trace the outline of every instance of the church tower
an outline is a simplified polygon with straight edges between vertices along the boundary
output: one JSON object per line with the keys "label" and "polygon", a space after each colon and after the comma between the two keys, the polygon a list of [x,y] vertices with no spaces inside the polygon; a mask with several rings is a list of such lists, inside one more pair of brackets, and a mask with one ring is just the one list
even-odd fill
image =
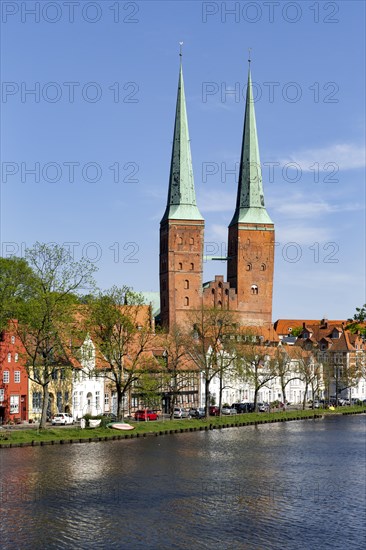
{"label": "church tower", "polygon": [[247,323],[260,324],[272,323],[272,305],[274,262],[274,225],[265,208],[255,114],[250,67],[249,67],[245,113],[244,126],[236,206],[235,213],[229,226],[228,239],[228,266],[227,279],[230,287],[235,289],[237,301],[236,308],[242,319]]}
{"label": "church tower", "polygon": [[180,62],[178,89],[169,184],[168,197],[166,209],[160,224],[160,291],[161,321],[163,326],[171,327],[176,323],[184,322],[187,311],[200,309],[202,300],[202,287],[204,220],[198,209],[196,202],[186,108],[182,64]]}

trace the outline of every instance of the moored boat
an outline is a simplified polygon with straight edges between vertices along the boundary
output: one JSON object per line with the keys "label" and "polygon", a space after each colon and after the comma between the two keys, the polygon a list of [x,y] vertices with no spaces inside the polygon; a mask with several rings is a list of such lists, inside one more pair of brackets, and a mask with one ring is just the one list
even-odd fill
{"label": "moored boat", "polygon": [[111,428],[122,430],[133,430],[135,427],[127,423],[126,423],[114,422],[116,423],[111,423],[107,425],[110,429]]}

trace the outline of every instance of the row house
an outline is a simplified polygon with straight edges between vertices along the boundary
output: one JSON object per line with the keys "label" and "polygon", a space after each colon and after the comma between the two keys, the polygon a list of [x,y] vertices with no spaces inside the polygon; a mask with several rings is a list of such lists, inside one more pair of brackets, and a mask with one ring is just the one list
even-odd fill
{"label": "row house", "polygon": [[28,377],[25,365],[24,351],[20,341],[16,334],[16,327],[17,321],[9,321],[7,329],[1,332],[0,337],[0,423],[13,422],[20,422],[28,420]]}
{"label": "row house", "polygon": [[317,324],[304,323],[295,345],[312,352],[323,366],[326,399],[330,397],[338,397],[362,400],[366,398],[366,371],[365,367],[366,347],[365,339],[359,333],[353,334],[346,328],[346,324],[325,320]]}
{"label": "row house", "polygon": [[[318,366],[315,358],[312,353],[301,350],[296,350],[289,346],[262,346],[259,339],[258,353],[263,359],[257,369],[257,383],[259,387],[257,394],[257,402],[263,402],[270,403],[275,401],[284,402],[289,402],[293,404],[301,404],[305,401],[323,397],[324,391],[323,371]],[[221,383],[222,391],[222,403],[231,405],[236,402],[254,402],[255,386],[251,374],[243,374],[239,377],[234,368],[228,368],[224,373]],[[210,387],[210,401],[214,404],[219,404],[220,382],[220,376],[216,375],[212,380]],[[205,399],[204,390],[204,381],[201,383],[201,405],[204,406]],[[282,368],[278,369],[278,361],[280,357]],[[248,371],[256,367],[248,365]],[[285,389],[285,396],[283,390],[283,385]]]}
{"label": "row house", "polygon": [[[99,415],[105,412],[110,412],[109,407],[105,408],[106,402],[106,381],[102,371],[97,368],[96,353],[95,345],[88,334],[80,348],[78,365],[75,365],[73,371],[73,385],[72,389],[73,395],[72,413],[75,420],[82,418],[85,414],[89,414],[93,416]],[[110,403],[108,398],[107,404]]]}
{"label": "row house", "polygon": [[[51,379],[48,385],[49,395],[47,410],[47,418],[50,419],[54,414],[62,412],[72,413],[72,366],[66,362],[62,365],[58,365],[52,370]],[[28,386],[29,398],[29,419],[36,422],[40,420],[43,402],[43,388],[37,381],[37,369],[29,372]]]}

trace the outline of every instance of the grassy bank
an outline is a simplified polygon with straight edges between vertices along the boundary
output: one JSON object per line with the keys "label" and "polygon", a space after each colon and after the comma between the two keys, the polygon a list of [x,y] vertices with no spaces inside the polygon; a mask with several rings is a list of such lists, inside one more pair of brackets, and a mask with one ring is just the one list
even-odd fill
{"label": "grassy bank", "polygon": [[153,436],[190,431],[216,429],[274,422],[317,418],[324,415],[366,413],[366,407],[341,407],[333,411],[319,409],[315,410],[277,412],[267,413],[250,413],[234,416],[212,417],[205,419],[160,420],[155,422],[133,422],[135,429],[129,432],[122,432],[118,430],[107,428],[83,429],[79,427],[63,428],[56,428],[52,427],[41,430],[34,428],[26,429],[2,428],[0,432],[0,446],[4,448],[33,445],[33,446],[44,445],[76,443],[121,439],[139,437]]}

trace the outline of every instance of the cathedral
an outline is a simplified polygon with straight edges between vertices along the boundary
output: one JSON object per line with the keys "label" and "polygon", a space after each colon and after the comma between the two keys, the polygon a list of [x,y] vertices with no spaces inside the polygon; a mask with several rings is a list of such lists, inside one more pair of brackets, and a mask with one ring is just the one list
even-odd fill
{"label": "cathedral", "polygon": [[187,321],[187,312],[213,307],[232,311],[240,325],[270,325],[272,321],[272,304],[275,242],[274,225],[265,208],[250,67],[249,66],[243,134],[236,202],[233,206],[234,213],[228,228],[228,239],[227,276],[216,275],[214,281],[203,283],[204,219],[197,205],[193,175],[182,66],[181,62],[180,67],[167,205],[160,224],[160,311],[162,325],[168,328]]}

